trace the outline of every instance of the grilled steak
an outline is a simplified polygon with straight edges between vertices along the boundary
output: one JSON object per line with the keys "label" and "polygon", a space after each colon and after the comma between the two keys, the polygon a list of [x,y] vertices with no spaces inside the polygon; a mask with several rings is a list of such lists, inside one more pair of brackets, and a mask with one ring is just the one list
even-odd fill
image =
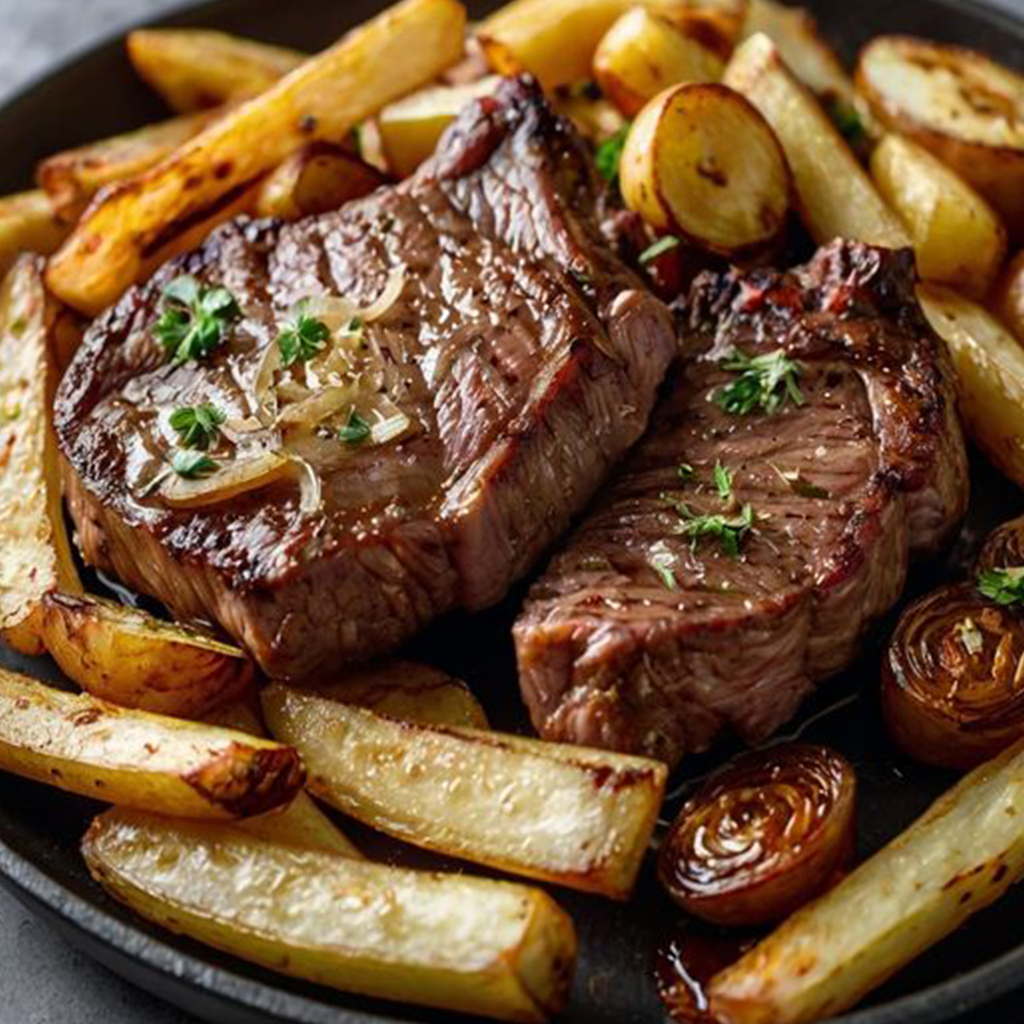
{"label": "grilled steak", "polygon": [[[966,459],[944,352],[916,306],[913,255],[836,242],[795,272],[756,271],[704,276],[695,283],[688,306],[683,361],[644,438],[615,482],[532,590],[515,632],[522,690],[537,729],[548,738],[641,752],[674,762],[686,751],[703,751],[723,729],[755,742],[785,723],[817,682],[850,664],[867,624],[894,604],[904,585],[909,556],[929,554],[946,541],[967,507]],[[742,378],[721,365],[736,350],[751,358],[781,350],[798,365],[798,393],[783,401],[785,382],[778,383],[776,411],[726,412],[721,401]]]}
{"label": "grilled steak", "polygon": [[[214,620],[248,649],[267,673],[279,677],[303,677],[322,666],[391,650],[434,617],[458,604],[473,610],[499,600],[587,502],[614,462],[643,432],[660,383],[677,346],[672,317],[615,256],[597,224],[601,195],[590,161],[567,125],[550,111],[536,86],[526,80],[505,82],[496,94],[470,106],[443,137],[436,154],[414,177],[327,215],[292,224],[239,221],[216,232],[199,250],[162,269],[94,323],[59,389],[55,425],[67,464],[70,506],[84,558],[161,600],[180,618]],[[400,298],[364,334],[380,355],[390,399],[413,421],[414,433],[390,444],[345,444],[337,435],[338,419],[319,426],[304,448],[323,486],[319,507],[301,509],[297,481],[286,479],[210,507],[181,510],[144,493],[178,443],[168,417],[174,407],[212,402],[234,423],[253,419],[261,398],[256,382],[261,361],[296,302],[310,295],[343,296],[365,305],[378,297],[397,268],[405,268]],[[182,272],[232,291],[243,317],[208,359],[172,366],[153,334],[164,287]],[[223,438],[210,455],[227,466],[240,452]],[[266,444],[272,428],[253,436]]]}

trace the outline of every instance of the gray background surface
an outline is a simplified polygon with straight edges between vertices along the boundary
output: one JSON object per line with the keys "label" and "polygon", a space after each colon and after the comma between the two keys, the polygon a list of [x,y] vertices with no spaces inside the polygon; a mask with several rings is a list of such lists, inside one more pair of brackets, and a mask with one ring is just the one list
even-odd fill
{"label": "gray background surface", "polygon": [[[153,1024],[194,1024],[193,1018],[176,1011],[126,983],[74,950],[29,914],[5,892],[0,892],[0,1023],[5,1024]],[[136,22],[184,5],[178,0],[0,0],[0,103],[17,88],[58,61]],[[981,1016],[978,1020],[1005,1021],[1020,1019],[1022,996],[1016,996]],[[1024,15],[1024,0],[993,0],[1000,5]]]}

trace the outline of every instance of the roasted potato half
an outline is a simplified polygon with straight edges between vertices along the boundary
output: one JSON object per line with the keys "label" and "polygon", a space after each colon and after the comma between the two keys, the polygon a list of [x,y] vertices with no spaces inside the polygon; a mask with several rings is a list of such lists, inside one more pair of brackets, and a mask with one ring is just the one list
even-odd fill
{"label": "roasted potato half", "polygon": [[356,819],[416,845],[516,873],[619,898],[630,893],[655,822],[666,778],[666,766],[654,761],[465,728],[434,726],[398,720],[275,683],[262,693],[265,716],[272,735],[297,743],[310,772],[311,791]]}
{"label": "roasted potato half", "polygon": [[545,1021],[564,1004],[575,960],[576,940],[572,922],[546,894],[535,888],[464,875],[417,872],[267,841],[229,825],[168,821],[118,809],[95,818],[81,846],[90,872],[111,894],[152,922],[273,970],[346,991],[513,1021]]}
{"label": "roasted potato half", "polygon": [[206,127],[216,114],[198,113],[178,117],[117,136],[59,153],[44,160],[37,169],[37,183],[48,194],[55,215],[69,224],[79,217],[92,197],[104,186],[140,173],[163,159]]}
{"label": "roasted potato half", "polygon": [[7,670],[0,670],[0,769],[93,798],[170,816],[233,819],[259,814],[288,802],[302,786],[304,773],[296,751],[281,744],[210,726],[118,707],[87,695],[68,694]]}
{"label": "roasted potato half", "polygon": [[757,34],[740,45],[727,66],[722,82],[743,94],[763,114],[782,144],[794,180],[797,208],[810,234],[819,245],[840,237],[892,248],[910,246],[910,236],[897,215],[887,206],[868,175],[813,94],[789,70],[778,48],[765,34]]}
{"label": "roasted potato half", "polygon": [[1012,332],[1019,342],[1024,345],[1024,250],[1016,254],[1007,264],[991,296],[991,305],[996,314]]}
{"label": "roasted potato half", "polygon": [[971,50],[902,36],[880,36],[868,44],[860,54],[856,75],[857,86],[876,120],[888,129],[911,138],[930,151],[976,188],[1004,218],[1012,235],[1020,239],[1024,233],[1024,77]]}
{"label": "roasted potato half", "polygon": [[44,191],[36,190],[12,195],[0,198],[0,277],[8,272],[20,254],[27,252],[48,255],[55,251],[65,239],[70,229],[58,219],[49,196]]}
{"label": "roasted potato half", "polygon": [[51,593],[44,596],[43,635],[46,647],[63,672],[83,689],[94,696],[125,707],[185,718],[200,718],[218,704],[233,700],[255,679],[253,665],[240,649],[199,631],[153,618],[144,612],[92,596]]}
{"label": "roasted potato half", "polygon": [[[463,54],[465,11],[455,0],[405,0],[345,35],[338,43],[305,63],[273,87],[218,120],[155,167],[123,183],[89,209],[61,250],[50,259],[46,284],[63,302],[91,316],[109,306],[145,271],[146,259],[164,240],[208,210],[216,210],[304,144],[319,139],[338,141],[354,126],[392,100],[428,82]],[[392,69],[386,76],[379,73],[381,66]]]}
{"label": "roasted potato half", "polygon": [[5,454],[0,463],[0,636],[20,652],[33,655],[43,653],[43,595],[56,588],[80,589],[63,520],[58,454],[49,414],[57,378],[49,343],[50,317],[43,283],[41,260],[24,255],[9,272],[0,289],[0,450]]}
{"label": "roasted potato half", "polygon": [[883,981],[1001,895],[1024,875],[1024,745],[1019,744],[967,776],[900,836],[859,867],[832,890],[791,917],[779,929],[711,980],[708,991],[712,1019],[727,1024],[803,1024],[840,1014]]}
{"label": "roasted potato half", "polygon": [[301,64],[307,57],[300,52],[210,30],[188,29],[144,29],[131,32],[127,39],[128,55],[138,75],[157,92],[173,110],[183,113],[198,111],[230,101],[248,99],[266,90]]}
{"label": "roasted potato half", "polygon": [[431,86],[385,107],[377,118],[380,146],[389,171],[397,177],[403,178],[411,174],[428,157],[433,154],[442,132],[468,103],[493,91],[498,81],[496,77],[488,77],[472,84],[455,86]]}
{"label": "roasted potato half", "polygon": [[715,82],[720,79],[724,68],[724,61],[703,43],[687,35],[666,18],[642,7],[635,7],[618,19],[600,41],[593,59],[593,76],[603,91],[626,117],[635,117],[649,101],[669,87],[677,84]]}
{"label": "roasted potato half", "polygon": [[883,198],[900,216],[909,230],[913,241],[920,275],[926,280],[954,286],[968,295],[980,298],[988,292],[1005,258],[1007,246],[1006,231],[999,217],[987,202],[965,181],[928,151],[909,139],[889,134],[874,148],[870,163],[872,176]]}
{"label": "roasted potato half", "polygon": [[741,95],[719,84],[676,86],[665,91],[649,103],[632,124],[623,152],[619,172],[622,193],[627,205],[658,231],[670,232],[707,251],[730,256],[761,249],[777,237],[785,226],[791,195],[791,179],[781,145],[764,117]]}
{"label": "roasted potato half", "polygon": [[338,209],[344,203],[368,194],[385,182],[384,176],[351,152],[332,143],[318,142],[301,148],[286,159],[262,182],[257,195],[255,207],[258,216],[293,220]]}
{"label": "roasted potato half", "polygon": [[589,79],[594,54],[602,38],[618,18],[637,5],[661,13],[684,28],[688,34],[708,45],[728,46],[738,35],[746,14],[747,0],[514,0],[483,21],[477,28],[477,37],[492,69],[497,73],[505,75],[529,71],[548,89]]}
{"label": "roasted potato half", "polygon": [[921,306],[933,329],[947,344],[957,372],[961,416],[969,434],[994,465],[1019,485],[1024,486],[1024,349],[1007,329],[985,308],[947,288],[925,285],[917,290]]}

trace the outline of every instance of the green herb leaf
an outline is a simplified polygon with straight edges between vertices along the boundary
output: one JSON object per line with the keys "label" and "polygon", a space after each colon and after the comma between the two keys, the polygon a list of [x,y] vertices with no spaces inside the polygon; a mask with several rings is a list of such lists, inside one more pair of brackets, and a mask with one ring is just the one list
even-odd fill
{"label": "green herb leaf", "polygon": [[203,287],[192,275],[183,275],[174,279],[165,289],[162,297],[163,311],[155,327],[156,335],[175,365],[206,356],[223,341],[227,328],[241,316],[235,297],[224,287]]}
{"label": "green herb leaf", "polygon": [[218,463],[203,452],[196,450],[179,450],[174,453],[171,462],[171,467],[174,473],[185,479],[196,479],[210,474],[218,468]]}
{"label": "green herb leaf", "polygon": [[209,403],[196,406],[187,406],[176,409],[169,418],[170,425],[179,434],[179,441],[185,448],[205,450],[216,440],[220,433],[219,426],[225,422],[226,416],[222,411]]}
{"label": "green herb leaf", "polygon": [[646,249],[641,253],[638,259],[641,264],[645,265],[655,260],[678,247],[681,243],[680,239],[673,235],[668,235],[661,238]]}
{"label": "green herb leaf", "polygon": [[789,400],[796,405],[803,405],[805,400],[797,385],[797,380],[802,371],[800,364],[788,358],[782,349],[752,358],[739,350],[720,364],[726,371],[740,374],[737,380],[719,390],[715,400],[727,413],[735,415],[749,415],[761,409],[772,415]]}
{"label": "green herb leaf", "polygon": [[307,362],[316,356],[325,346],[330,335],[330,330],[324,322],[308,314],[301,303],[296,307],[294,323],[281,332],[276,339],[282,358],[282,366],[288,367],[298,362]]}
{"label": "green herb leaf", "polygon": [[695,549],[702,538],[712,538],[718,540],[724,553],[733,558],[739,557],[741,544],[754,525],[754,513],[751,504],[746,504],[739,515],[730,517],[719,514],[696,514],[684,503],[662,496],[672,506],[683,521],[678,533],[691,539],[691,547]]}
{"label": "green herb leaf", "polygon": [[990,570],[979,573],[977,581],[979,590],[982,595],[1000,606],[1009,606],[1024,603],[1024,567],[1009,568]]}
{"label": "green herb leaf", "polygon": [[689,482],[693,477],[695,473],[693,466],[687,463],[681,463],[677,468],[677,474],[680,480],[684,482]]}
{"label": "green herb leaf", "polygon": [[854,150],[859,149],[869,138],[865,124],[856,109],[848,103],[840,99],[834,99],[825,106],[833,123],[843,137]]}
{"label": "green herb leaf", "polygon": [[359,445],[369,438],[371,434],[370,423],[354,411],[350,414],[347,424],[338,430],[339,439],[350,445]]}
{"label": "green herb leaf", "polygon": [[630,127],[628,123],[598,146],[595,155],[595,164],[600,175],[610,184],[615,185],[618,181],[621,158]]}
{"label": "green herb leaf", "polygon": [[732,499],[733,473],[722,465],[720,461],[716,461],[714,469],[714,481],[720,497],[725,503]]}
{"label": "green herb leaf", "polygon": [[658,576],[662,583],[666,588],[674,591],[679,589],[677,580],[672,567],[675,561],[673,554],[663,542],[659,542],[652,548],[648,561],[649,566]]}
{"label": "green herb leaf", "polygon": [[771,467],[795,495],[811,499],[826,499],[831,497],[830,490],[813,484],[805,478],[800,470],[785,471],[771,463]]}

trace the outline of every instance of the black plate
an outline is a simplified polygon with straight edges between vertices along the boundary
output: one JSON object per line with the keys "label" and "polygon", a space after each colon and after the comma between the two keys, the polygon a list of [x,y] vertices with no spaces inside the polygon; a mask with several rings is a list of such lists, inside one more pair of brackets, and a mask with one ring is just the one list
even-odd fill
{"label": "black plate", "polygon": [[[89,878],[77,851],[79,838],[98,805],[17,779],[0,777],[0,881],[84,950],[137,984],[216,1024],[283,1022],[318,1024],[448,1021],[451,1015],[352,997],[280,977],[150,926],[108,898]],[[119,41],[110,42],[32,86],[0,111],[5,160],[0,165],[0,193],[27,186],[36,160],[54,151],[161,117],[161,107],[133,76]],[[1013,892],[887,984],[862,1009],[841,1019],[848,1024],[919,1024],[947,1020],[1001,996],[1024,982],[1024,954],[1019,923],[1024,913],[1024,888]],[[878,722],[876,704],[877,638],[886,634],[882,625],[858,666],[828,685],[789,732],[834,744],[853,760],[861,780],[859,852],[869,854],[908,823],[952,780],[950,776],[913,767],[892,750]],[[637,896],[626,906],[559,890],[555,895],[576,920],[581,940],[581,960],[566,1020],[586,1024],[624,1024],[664,1020],[653,982],[655,951],[676,917],[646,870]],[[958,0],[859,0],[842,4],[814,2],[827,33],[849,59],[863,42],[879,32],[902,31],[974,45],[1019,68],[1024,66],[1024,24],[982,5]],[[505,605],[472,621],[454,615],[418,641],[415,653],[469,680],[500,727],[521,728],[508,629],[521,594],[514,594]],[[165,23],[212,26],[297,47],[319,48],[381,5],[373,0],[289,0],[221,0],[171,16]],[[915,570],[911,589],[919,592],[941,579],[962,575],[981,537],[992,525],[1021,512],[1021,494],[975,457],[975,494],[970,519],[958,544],[945,560]],[[417,865],[440,865],[437,859],[346,825],[371,856]],[[22,659],[0,648],[0,663],[56,679],[51,663]],[[707,759],[690,759],[684,769],[689,778],[709,768]],[[487,5],[471,4],[477,14]]]}

